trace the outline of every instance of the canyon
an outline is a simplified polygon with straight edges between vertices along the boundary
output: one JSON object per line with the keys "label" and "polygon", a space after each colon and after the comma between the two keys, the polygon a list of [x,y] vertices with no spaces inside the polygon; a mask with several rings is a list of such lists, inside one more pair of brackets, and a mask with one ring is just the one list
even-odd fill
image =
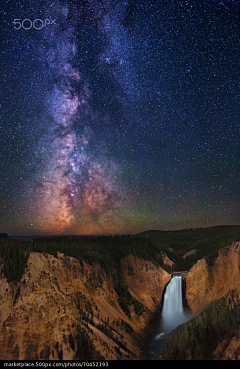
{"label": "canyon", "polygon": [[212,266],[207,264],[205,258],[200,259],[190,270],[186,276],[186,298],[188,305],[195,317],[183,326],[179,326],[173,336],[169,341],[167,350],[163,353],[163,359],[200,360],[198,359],[225,360],[240,360],[240,242],[233,242],[231,246],[226,247],[219,250],[217,258]]}
{"label": "canyon", "polygon": [[122,266],[126,283],[132,296],[142,304],[144,310],[140,316],[136,316],[134,309],[130,305],[131,316],[127,316],[119,304],[113,281],[99,265],[90,265],[59,253],[57,258],[49,254],[31,252],[29,256],[24,274],[18,284],[8,283],[5,277],[1,273],[0,289],[0,359],[60,359],[68,360],[76,358],[77,344],[75,338],[79,327],[87,334],[95,349],[104,359],[136,359],[140,357],[140,352],[138,339],[149,320],[153,312],[157,310],[161,300],[164,287],[171,277],[166,271],[153,265],[152,263],[131,255],[122,261]]}
{"label": "canyon", "polygon": [[[0,359],[4,360],[41,359],[66,360],[79,359],[80,342],[85,342],[86,350],[92,351],[92,358],[101,358],[107,360],[119,360],[124,359],[135,360],[142,359],[141,347],[146,339],[146,330],[160,306],[165,287],[171,278],[171,274],[154,263],[131,254],[120,260],[123,278],[122,282],[131,296],[128,307],[129,313],[124,310],[120,303],[119,296],[114,283],[114,275],[109,274],[98,264],[90,264],[59,252],[54,256],[48,253],[31,251],[28,257],[26,268],[19,282],[9,282],[4,274],[4,263],[0,258]],[[207,265],[205,258],[200,259],[194,264],[186,275],[186,300],[193,313],[197,316],[211,303],[218,300],[234,290],[236,296],[240,296],[240,242],[235,242],[230,245],[219,250],[217,258],[212,266]],[[240,344],[239,340],[240,334],[236,329],[231,339],[222,338],[215,349],[215,356],[224,351],[222,358],[233,358],[238,357]],[[171,260],[166,258],[166,263],[171,264]]]}

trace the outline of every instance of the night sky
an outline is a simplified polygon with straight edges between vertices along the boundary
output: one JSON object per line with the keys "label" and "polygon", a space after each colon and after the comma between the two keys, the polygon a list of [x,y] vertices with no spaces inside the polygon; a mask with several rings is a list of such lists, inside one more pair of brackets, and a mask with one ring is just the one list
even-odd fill
{"label": "night sky", "polygon": [[0,186],[0,231],[15,235],[54,234],[96,234],[135,233],[151,229],[171,230],[218,225],[240,224],[240,152],[238,91],[239,59],[238,1],[170,0],[103,0],[55,1],[1,0],[1,13],[3,21],[3,45],[1,59]]}

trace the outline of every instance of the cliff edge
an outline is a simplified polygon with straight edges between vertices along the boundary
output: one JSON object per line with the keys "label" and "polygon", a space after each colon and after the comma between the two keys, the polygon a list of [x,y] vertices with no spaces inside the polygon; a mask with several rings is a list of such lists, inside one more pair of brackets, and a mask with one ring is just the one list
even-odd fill
{"label": "cliff edge", "polygon": [[230,246],[220,249],[218,253],[218,256],[213,266],[208,266],[206,262],[205,258],[200,259],[189,271],[186,278],[186,297],[189,305],[193,313],[198,314],[207,305],[213,301],[217,300],[227,294],[229,290],[235,289],[240,286],[240,242],[236,242]]}
{"label": "cliff edge", "polygon": [[131,255],[122,262],[123,273],[127,288],[134,299],[137,299],[142,308],[138,315],[134,310],[134,306],[129,305],[130,315],[126,314],[119,302],[119,296],[115,288],[113,276],[109,275],[97,264],[90,265],[84,262],[58,252],[57,258],[50,254],[34,252],[30,252],[25,271],[19,283],[9,283],[4,276],[3,269],[4,265],[0,261],[0,359],[6,360],[41,359],[58,359],[69,360],[82,358],[123,359],[138,359],[140,355],[137,339],[144,329],[150,318],[152,311],[156,310],[161,299],[164,287],[171,276],[162,269],[157,267],[151,263]]}

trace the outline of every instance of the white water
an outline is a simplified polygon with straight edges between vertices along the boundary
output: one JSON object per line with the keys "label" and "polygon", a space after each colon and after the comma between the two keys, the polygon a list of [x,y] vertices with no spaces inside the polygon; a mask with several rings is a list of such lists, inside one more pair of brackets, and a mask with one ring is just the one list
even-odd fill
{"label": "white water", "polygon": [[164,297],[162,312],[163,324],[164,332],[168,333],[174,329],[179,325],[189,320],[189,316],[185,315],[183,308],[182,295],[182,276],[173,276],[173,277],[167,286],[166,291]]}
{"label": "white water", "polygon": [[156,330],[154,337],[151,338],[148,343],[145,350],[144,355],[147,360],[159,360],[159,359],[166,348],[172,332],[177,326],[186,322],[192,318],[193,314],[186,308],[185,313],[183,308],[182,291],[182,276],[176,275],[171,280],[167,286],[164,296],[163,306],[162,311],[162,316]]}

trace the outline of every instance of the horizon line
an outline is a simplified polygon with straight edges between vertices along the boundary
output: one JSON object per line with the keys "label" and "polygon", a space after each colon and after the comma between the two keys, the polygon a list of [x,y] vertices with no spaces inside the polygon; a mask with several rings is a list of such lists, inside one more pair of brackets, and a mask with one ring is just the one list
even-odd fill
{"label": "horizon line", "polygon": [[191,227],[176,229],[170,229],[166,230],[158,229],[150,229],[136,233],[123,233],[103,234],[39,234],[33,235],[35,234],[29,235],[10,234],[7,232],[0,232],[0,234],[6,234],[10,237],[40,237],[92,237],[97,237],[102,236],[109,237],[117,235],[119,236],[128,235],[139,235],[146,232],[171,232],[186,231],[191,230],[204,229],[220,227],[236,227],[240,226],[240,224],[233,224],[229,225],[224,224],[220,225],[207,226],[201,227],[202,226],[197,227]]}

